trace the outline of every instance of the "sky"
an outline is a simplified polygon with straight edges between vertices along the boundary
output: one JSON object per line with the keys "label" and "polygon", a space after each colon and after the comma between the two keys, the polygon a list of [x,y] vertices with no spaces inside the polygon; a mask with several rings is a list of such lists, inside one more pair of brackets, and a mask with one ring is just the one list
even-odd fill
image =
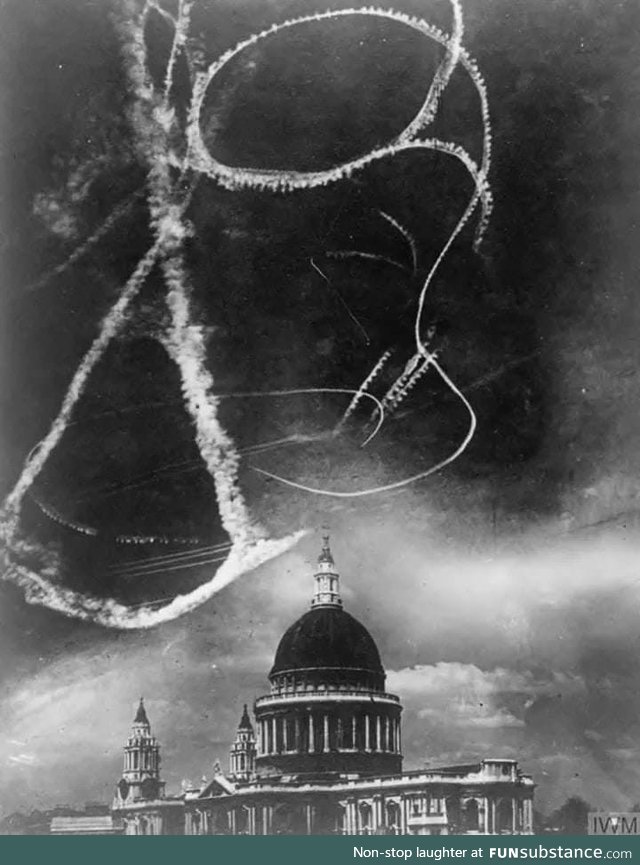
{"label": "sky", "polygon": [[[179,225],[195,318],[184,331],[172,330],[165,272],[152,266],[123,327],[100,355],[57,443],[21,499],[16,532],[4,512],[5,580],[1,584],[0,812],[111,798],[136,701],[144,694],[170,789],[210,774],[215,758],[224,762],[243,705],[262,693],[279,637],[308,604],[322,525],[330,526],[347,608],[369,627],[381,650],[390,689],[403,699],[405,766],[434,766],[492,756],[516,757],[537,782],[537,807],[548,812],[575,794],[602,808],[626,808],[638,799],[638,562],[637,165],[639,75],[634,46],[639,11],[634,2],[487,0],[464,4],[465,44],[486,80],[493,134],[493,212],[478,253],[473,251],[473,218],[459,234],[430,285],[420,335],[473,408],[478,428],[461,455],[432,476],[384,493],[353,498],[319,495],[277,481],[344,493],[397,483],[449,458],[469,431],[469,412],[431,365],[367,444],[373,400],[345,416],[351,395],[383,357],[370,392],[382,400],[415,351],[414,325],[420,288],[470,198],[471,184],[465,169],[445,153],[406,151],[322,187],[281,192],[223,188],[214,176],[170,177],[174,192],[155,209],[149,172],[152,146],[181,155],[191,83],[184,57],[176,62],[167,132],[153,137],[136,83],[130,26],[139,6],[83,0],[10,0],[2,10],[3,181],[2,489],[9,496],[53,421],[74,373],[162,222],[167,201],[187,200]],[[208,154],[233,166],[320,172],[392,141],[417,112],[443,51],[400,22],[352,16],[286,29],[237,53],[207,88],[198,125]],[[188,49],[203,69],[239,41],[301,11],[288,2],[203,3],[194,5]],[[477,93],[458,69],[452,76],[429,134],[464,147],[476,162],[481,158],[482,126]],[[166,18],[156,11],[145,29],[149,82],[160,93],[171,41]],[[450,4],[435,0],[393,6],[451,30]],[[200,348],[214,383],[216,415],[190,375]],[[260,538],[235,560],[224,544],[244,529]],[[151,611],[141,627],[124,627],[114,608]],[[196,590],[194,602],[174,605],[153,628],[153,612]],[[15,576],[17,566],[46,582],[46,592]],[[222,477],[210,465],[235,452]]]}

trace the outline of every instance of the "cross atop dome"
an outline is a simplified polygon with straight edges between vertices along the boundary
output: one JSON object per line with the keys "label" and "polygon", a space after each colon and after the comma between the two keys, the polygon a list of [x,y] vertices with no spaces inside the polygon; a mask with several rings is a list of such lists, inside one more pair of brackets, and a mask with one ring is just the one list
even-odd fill
{"label": "cross atop dome", "polygon": [[328,533],[323,535],[323,545],[318,560],[318,567],[314,575],[315,589],[311,605],[313,609],[320,606],[342,607],[339,586],[339,576],[330,547],[330,538]]}
{"label": "cross atop dome", "polygon": [[330,546],[330,537],[328,533],[323,535],[323,544],[321,552],[318,558],[318,564],[326,563],[331,565],[335,565]]}

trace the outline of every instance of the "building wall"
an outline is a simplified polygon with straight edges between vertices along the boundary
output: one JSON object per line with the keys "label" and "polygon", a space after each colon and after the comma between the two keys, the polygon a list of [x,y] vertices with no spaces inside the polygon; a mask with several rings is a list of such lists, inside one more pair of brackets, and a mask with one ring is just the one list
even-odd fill
{"label": "building wall", "polygon": [[248,834],[253,835],[300,834],[335,834],[358,835],[381,834],[418,835],[451,834],[532,834],[532,807],[533,785],[507,782],[461,785],[458,781],[448,785],[440,783],[402,788],[401,784],[383,793],[376,784],[346,793],[343,788],[298,791],[291,789],[252,790],[210,800],[196,800],[187,806],[185,834]]}

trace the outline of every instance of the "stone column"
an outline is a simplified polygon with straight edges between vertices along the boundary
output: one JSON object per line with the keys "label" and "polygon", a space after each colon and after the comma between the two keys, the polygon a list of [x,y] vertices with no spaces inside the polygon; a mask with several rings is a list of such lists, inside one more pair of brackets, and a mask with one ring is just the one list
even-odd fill
{"label": "stone column", "polygon": [[365,746],[365,751],[370,751],[370,731],[369,716],[367,713],[364,717]]}
{"label": "stone column", "polygon": [[352,835],[358,835],[360,831],[359,818],[358,804],[358,800],[354,799],[351,806],[352,810]]}
{"label": "stone column", "polygon": [[351,809],[351,800],[348,798],[344,804],[344,835],[353,835],[353,815]]}
{"label": "stone column", "polygon": [[294,736],[295,738],[294,749],[299,752],[301,749],[301,741],[300,718],[296,713],[294,724]]}
{"label": "stone column", "polygon": [[306,817],[307,835],[311,835],[313,831],[313,825],[314,811],[313,806],[310,802],[306,806]]}
{"label": "stone column", "polygon": [[330,730],[329,729],[329,718],[328,714],[324,714],[324,753],[329,752],[330,748],[329,735]]}
{"label": "stone column", "polygon": [[526,799],[523,803],[523,831],[527,834],[531,834],[533,831],[533,804],[531,799]]}
{"label": "stone column", "polygon": [[352,748],[356,750],[357,744],[357,724],[355,712],[352,718]]}
{"label": "stone column", "polygon": [[314,733],[314,729],[313,716],[311,712],[309,715],[309,744],[308,751],[312,754],[315,750]]}
{"label": "stone column", "polygon": [[351,835],[351,818],[349,801],[346,800],[340,804],[343,810],[343,834],[347,835]]}
{"label": "stone column", "polygon": [[392,751],[391,743],[390,738],[391,738],[390,733],[390,719],[388,715],[385,718],[385,751]]}
{"label": "stone column", "polygon": [[377,835],[377,830],[385,825],[383,814],[382,801],[382,796],[378,795],[373,798],[373,806],[372,810],[373,814],[373,833]]}
{"label": "stone column", "polygon": [[277,718],[274,716],[272,719],[272,728],[271,732],[272,736],[272,749],[271,749],[274,754],[278,753],[277,744]]}
{"label": "stone column", "polygon": [[382,745],[381,718],[379,714],[376,717],[376,750],[379,751],[383,750]]}

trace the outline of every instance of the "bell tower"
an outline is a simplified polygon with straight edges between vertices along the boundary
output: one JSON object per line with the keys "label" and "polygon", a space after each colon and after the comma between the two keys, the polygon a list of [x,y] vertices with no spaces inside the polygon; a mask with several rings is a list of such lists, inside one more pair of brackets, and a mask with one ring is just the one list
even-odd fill
{"label": "bell tower", "polygon": [[152,800],[164,797],[164,782],[160,780],[160,747],[158,741],[152,734],[143,699],[141,698],[132,726],[132,730],[124,749],[124,761],[123,774],[117,788],[117,798],[121,802],[131,802],[135,800]]}
{"label": "bell tower", "polygon": [[256,741],[254,731],[249,716],[246,703],[243,712],[237,732],[235,741],[231,747],[230,756],[230,776],[236,781],[248,781],[255,775]]}

